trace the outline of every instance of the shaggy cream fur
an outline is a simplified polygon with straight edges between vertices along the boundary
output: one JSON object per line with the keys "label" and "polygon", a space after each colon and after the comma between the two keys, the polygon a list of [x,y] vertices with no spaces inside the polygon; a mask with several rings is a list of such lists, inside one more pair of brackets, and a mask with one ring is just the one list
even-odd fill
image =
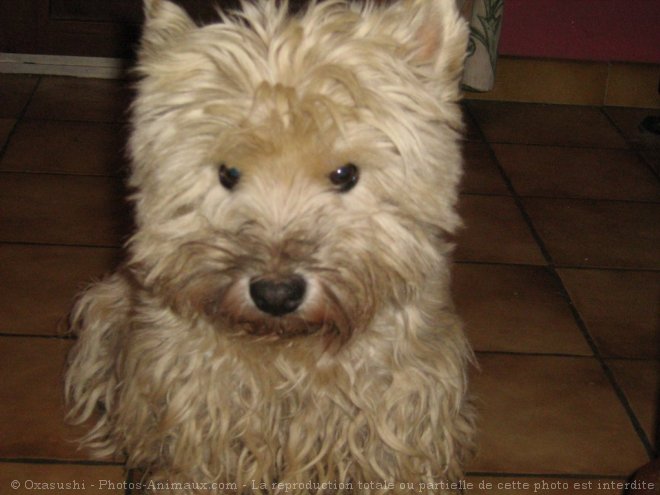
{"label": "shaggy cream fur", "polygon": [[[141,76],[133,109],[130,147],[137,229],[127,245],[127,261],[119,271],[83,293],[72,314],[72,327],[78,336],[65,381],[73,420],[98,420],[83,442],[101,456],[126,456],[128,466],[146,470],[154,491],[170,493],[366,493],[450,493],[444,482],[461,477],[461,467],[472,449],[473,411],[466,397],[466,367],[472,355],[453,310],[448,288],[451,246],[446,238],[460,223],[454,209],[461,172],[459,82],[468,34],[452,0],[410,0],[387,6],[358,6],[335,0],[318,3],[291,17],[286,5],[264,0],[243,5],[241,12],[224,14],[220,23],[197,28],[183,10],[167,0],[145,0],[146,22],[138,69]],[[252,293],[254,280],[292,276],[302,279],[304,295],[294,310],[276,316],[260,310]]]}

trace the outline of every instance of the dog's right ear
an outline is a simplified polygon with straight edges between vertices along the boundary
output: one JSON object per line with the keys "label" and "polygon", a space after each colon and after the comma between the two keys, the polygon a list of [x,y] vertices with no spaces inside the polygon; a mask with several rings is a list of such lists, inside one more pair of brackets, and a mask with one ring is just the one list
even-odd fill
{"label": "dog's right ear", "polygon": [[195,24],[189,16],[182,8],[168,0],[144,0],[144,9],[145,19],[140,50],[140,58],[147,58],[160,52],[178,40],[186,33],[196,28]]}

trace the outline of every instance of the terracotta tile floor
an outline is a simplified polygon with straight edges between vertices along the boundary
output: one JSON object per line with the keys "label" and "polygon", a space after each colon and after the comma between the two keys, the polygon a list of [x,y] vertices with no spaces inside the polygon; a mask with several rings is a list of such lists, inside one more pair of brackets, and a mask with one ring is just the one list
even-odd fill
{"label": "terracotta tile floor", "polygon": [[[476,101],[465,104],[469,124],[466,145],[467,169],[460,208],[467,226],[458,237],[453,291],[481,366],[472,370],[473,391],[481,413],[480,453],[469,467],[467,494],[542,493],[621,494],[616,484],[655,454],[659,392],[660,188],[658,177],[660,137],[639,131],[636,124],[653,110],[560,106]],[[120,247],[130,229],[123,187],[125,110],[130,93],[113,81],[0,75],[0,298],[0,493],[7,493],[10,481],[83,482],[81,493],[128,493],[116,485],[126,478],[119,463],[93,461],[71,443],[80,430],[64,424],[60,374],[71,341],[62,335],[70,300],[86,283],[112,269],[120,257]],[[103,490],[99,480],[115,483],[116,490]],[[30,493],[26,485],[14,493]]]}

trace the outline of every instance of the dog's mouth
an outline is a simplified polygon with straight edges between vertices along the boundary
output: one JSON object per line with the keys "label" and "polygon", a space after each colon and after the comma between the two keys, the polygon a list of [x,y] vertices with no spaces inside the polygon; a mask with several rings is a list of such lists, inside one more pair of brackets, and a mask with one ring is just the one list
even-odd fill
{"label": "dog's mouth", "polygon": [[[322,286],[310,297],[306,298],[304,303],[298,302],[289,310],[281,309],[286,303],[275,303],[271,300],[277,296],[272,296],[270,302],[259,301],[259,297],[269,297],[255,292],[255,281],[251,281],[252,302],[245,297],[247,290],[244,283],[236,283],[229,287],[220,295],[207,302],[204,313],[212,320],[218,322],[218,328],[232,335],[243,337],[252,337],[268,340],[279,340],[299,338],[313,335],[322,336],[324,340],[342,344],[350,338],[354,330],[349,317],[344,310],[334,293]],[[299,290],[295,285],[298,281],[286,281],[294,286],[293,292]],[[258,288],[256,292],[263,291],[268,289]],[[273,290],[288,291],[277,287]]]}
{"label": "dog's mouth", "polygon": [[310,322],[298,317],[292,316],[288,317],[269,317],[259,320],[250,320],[236,321],[232,322],[232,327],[240,333],[251,336],[260,337],[274,337],[280,339],[288,339],[298,337],[302,337],[318,333],[328,326],[321,323]]}
{"label": "dog's mouth", "polygon": [[216,314],[223,322],[219,326],[224,331],[239,337],[252,337],[267,340],[285,340],[305,337],[314,335],[320,336],[326,341],[331,341],[342,344],[348,340],[353,332],[346,318],[339,318],[327,311],[299,311],[283,316],[273,316],[257,311],[245,311],[237,315],[220,310]]}

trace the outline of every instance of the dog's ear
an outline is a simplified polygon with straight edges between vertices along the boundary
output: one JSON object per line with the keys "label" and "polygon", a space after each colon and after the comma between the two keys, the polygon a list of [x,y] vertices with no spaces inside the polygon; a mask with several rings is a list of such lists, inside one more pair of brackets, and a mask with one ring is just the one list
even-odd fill
{"label": "dog's ear", "polygon": [[387,14],[390,18],[394,36],[398,39],[406,57],[411,63],[417,66],[445,92],[455,89],[458,96],[458,83],[462,74],[467,48],[469,33],[467,23],[462,17],[456,4],[456,0],[404,0],[391,5]]}
{"label": "dog's ear", "polygon": [[156,54],[181,38],[183,35],[196,27],[194,22],[182,8],[168,0],[144,0],[144,8],[145,20],[142,37],[140,53],[140,57],[143,58]]}

